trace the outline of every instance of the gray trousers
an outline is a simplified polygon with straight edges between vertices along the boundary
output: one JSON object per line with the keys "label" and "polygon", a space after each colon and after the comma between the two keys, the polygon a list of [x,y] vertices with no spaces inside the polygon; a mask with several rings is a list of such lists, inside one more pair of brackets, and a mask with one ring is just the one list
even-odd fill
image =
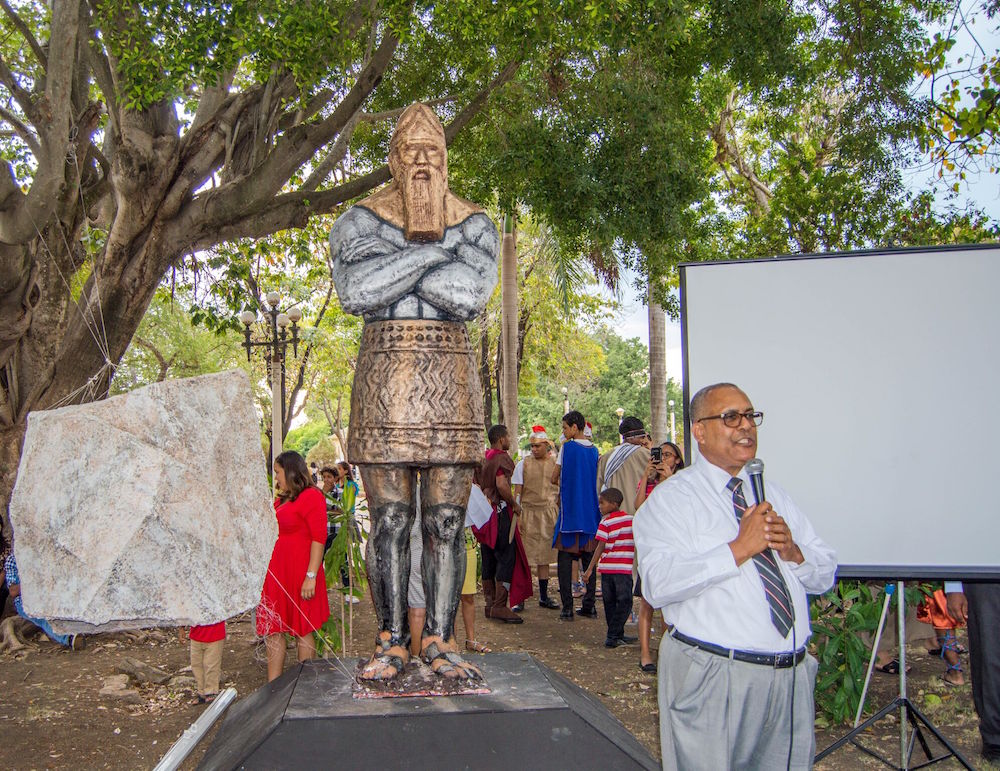
{"label": "gray trousers", "polygon": [[[660,644],[658,673],[658,696],[663,770],[668,771],[774,770],[811,768],[815,751],[813,691],[818,663],[810,654],[796,667],[781,669],[730,660],[664,636]],[[791,761],[789,765],[789,742],[792,733]],[[794,722],[791,705],[794,690]]]}

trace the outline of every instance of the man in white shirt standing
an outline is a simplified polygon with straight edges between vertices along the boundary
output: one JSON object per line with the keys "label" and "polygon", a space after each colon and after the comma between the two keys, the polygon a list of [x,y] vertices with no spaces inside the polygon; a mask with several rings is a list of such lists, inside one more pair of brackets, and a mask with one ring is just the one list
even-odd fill
{"label": "man in white shirt standing", "polygon": [[720,383],[701,389],[690,402],[692,432],[701,453],[696,463],[656,487],[634,521],[634,533],[644,596],[653,607],[660,607],[673,632],[661,642],[658,672],[663,769],[751,769],[810,768],[815,749],[813,692],[817,664],[804,648],[811,631],[806,593],[822,593],[832,586],[836,568],[836,555],[817,535],[807,519],[778,485],[768,482],[765,501],[756,506],[744,465],[757,455],[757,428],[763,416],[736,385]]}

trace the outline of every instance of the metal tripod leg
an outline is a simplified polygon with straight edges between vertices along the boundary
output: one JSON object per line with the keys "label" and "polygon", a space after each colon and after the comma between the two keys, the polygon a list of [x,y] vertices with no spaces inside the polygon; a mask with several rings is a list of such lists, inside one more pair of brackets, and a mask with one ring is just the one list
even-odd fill
{"label": "metal tripod leg", "polygon": [[[905,602],[904,583],[900,580],[895,588],[898,599],[899,650],[900,681],[899,696],[868,719],[816,755],[813,762],[818,762],[838,749],[849,743],[865,753],[892,768],[901,771],[923,768],[953,756],[962,766],[970,771],[974,771],[973,767],[962,755],[912,703],[906,695],[905,622]],[[866,729],[897,709],[900,714],[900,753],[898,766],[875,751],[860,744],[856,740]],[[934,757],[920,727],[925,728],[948,750],[947,754]],[[917,765],[911,765],[910,761],[917,741],[920,745],[927,759]],[[913,734],[907,739],[907,724],[913,727]]]}

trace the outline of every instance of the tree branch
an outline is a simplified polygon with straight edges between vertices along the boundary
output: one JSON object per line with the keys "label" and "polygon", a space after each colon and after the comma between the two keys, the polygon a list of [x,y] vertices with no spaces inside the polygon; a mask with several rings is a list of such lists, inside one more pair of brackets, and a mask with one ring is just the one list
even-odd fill
{"label": "tree branch", "polygon": [[337,138],[329,152],[323,160],[309,176],[303,184],[300,189],[304,191],[311,191],[317,189],[320,185],[340,162],[345,157],[358,122],[359,117],[356,113],[348,122]]}
{"label": "tree branch", "polygon": [[31,48],[43,69],[47,69],[48,60],[46,55],[26,24],[11,6],[4,0],[0,0],[0,5],[6,15],[21,34]]}
{"label": "tree branch", "polygon": [[86,48],[89,65],[107,106],[112,135],[117,136],[121,134],[120,117],[116,91],[110,62],[98,42],[95,29],[91,23],[92,17],[88,8],[88,21],[89,39]]}
{"label": "tree branch", "polygon": [[[303,386],[305,374],[309,359],[316,343],[311,341],[306,347],[300,363],[296,380],[289,397],[289,412]],[[333,294],[334,284],[332,280],[332,265],[330,265],[331,271],[331,279],[328,284],[326,296],[314,322],[314,327],[318,328],[330,304]],[[283,430],[287,431],[293,415],[281,416],[285,423]]]}
{"label": "tree branch", "polygon": [[[408,105],[399,108],[373,113],[362,112],[358,117],[366,122],[377,122],[397,118],[407,109]],[[450,95],[448,96],[422,102],[424,104],[431,107],[437,106],[454,102],[458,100],[458,95]]]}
{"label": "tree branch", "polygon": [[[244,179],[222,192],[216,199],[212,209],[225,210],[234,205],[245,210],[265,204],[317,150],[343,129],[381,80],[393,57],[400,40],[389,32],[383,39],[371,61],[363,69],[351,89],[329,117],[316,124],[300,124],[285,133],[265,160]],[[209,219],[214,219],[214,212],[209,212]]]}
{"label": "tree branch", "polygon": [[[332,212],[337,207],[364,194],[389,181],[391,175],[386,164],[368,173],[330,189],[322,190],[300,190],[275,196],[263,202],[256,212],[238,221],[235,217],[240,201],[229,194],[210,191],[200,194],[191,202],[189,211],[170,224],[185,249],[196,250],[209,248],[223,241],[241,238],[260,238],[291,227],[302,227],[313,214]],[[513,60],[507,64],[493,80],[472,98],[469,102],[445,128],[446,141],[450,145],[456,136],[485,106],[491,94],[515,76],[521,61]],[[191,223],[198,223],[198,230],[192,230]],[[340,109],[347,102],[346,98],[336,110]],[[256,172],[249,180],[257,178]]]}
{"label": "tree branch", "polygon": [[158,362],[159,370],[157,378],[157,382],[161,382],[165,380],[170,367],[177,356],[176,351],[168,360],[162,354],[153,344],[138,336],[133,339],[137,344],[151,352]]}
{"label": "tree branch", "polygon": [[29,92],[21,87],[1,54],[0,55],[0,84],[6,87],[10,92],[30,122],[34,124],[37,122],[37,114]]}
{"label": "tree branch", "polygon": [[41,151],[37,139],[28,127],[24,124],[12,113],[0,106],[0,116],[12,126],[16,135],[24,141],[35,156],[37,158]]}
{"label": "tree branch", "polygon": [[446,142],[450,145],[454,138],[484,107],[490,95],[496,90],[511,80],[520,68],[521,60],[516,59],[510,61],[493,80],[472,99],[458,114],[455,118],[445,129]]}
{"label": "tree branch", "polygon": [[733,125],[732,115],[734,107],[734,100],[735,92],[731,92],[717,122],[709,130],[709,136],[719,148],[715,160],[725,172],[725,165],[727,161],[733,163],[741,177],[749,184],[758,210],[766,213],[770,207],[771,192],[767,185],[759,178],[743,157],[737,144],[730,136]]}
{"label": "tree branch", "polygon": [[[17,201],[17,207],[0,208],[0,242],[11,244],[23,243],[33,238],[55,210],[66,175],[66,156],[71,139],[73,71],[77,46],[80,3],[67,0],[54,4],[50,29],[50,57],[43,105],[25,112],[45,119],[32,121],[39,135],[40,153],[36,158],[38,165],[28,194]],[[9,76],[9,69],[3,64],[4,69]]]}

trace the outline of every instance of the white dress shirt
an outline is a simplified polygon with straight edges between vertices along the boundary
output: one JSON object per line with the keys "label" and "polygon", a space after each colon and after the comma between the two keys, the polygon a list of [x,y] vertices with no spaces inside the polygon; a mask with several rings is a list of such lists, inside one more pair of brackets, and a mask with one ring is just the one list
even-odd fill
{"label": "white dress shirt", "polygon": [[[805,560],[801,565],[777,559],[793,603],[795,624],[784,640],[772,623],[768,604],[755,563],[750,558],[738,567],[728,543],[737,537],[739,528],[734,512],[732,492],[726,487],[732,476],[701,457],[695,463],[656,486],[634,519],[634,534],[644,597],[654,608],[662,607],[665,620],[685,635],[728,648],[767,653],[787,652],[803,646],[811,633],[806,593],[821,594],[833,585],[837,563],[834,551],[819,538],[808,520],[779,486],[767,481],[765,498],[786,522]],[[746,471],[741,471],[744,495],[752,506],[753,496]]]}

